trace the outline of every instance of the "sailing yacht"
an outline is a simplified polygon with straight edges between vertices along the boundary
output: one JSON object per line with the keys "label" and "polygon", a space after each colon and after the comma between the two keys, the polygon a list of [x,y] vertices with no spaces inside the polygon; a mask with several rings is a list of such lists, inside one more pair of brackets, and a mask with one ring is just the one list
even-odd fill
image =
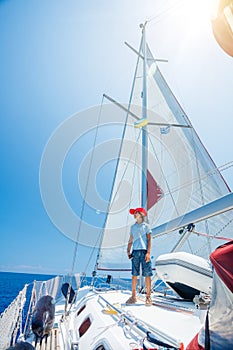
{"label": "sailing yacht", "polygon": [[[94,131],[93,146],[83,162],[86,176],[82,180],[84,198],[81,207],[81,217],[77,223],[74,219],[73,236],[76,246],[88,239],[93,248],[98,247],[97,258],[90,283],[81,275],[72,274],[66,281],[60,276],[46,282],[35,282],[26,305],[25,302],[27,285],[0,318],[0,348],[5,349],[11,346],[20,349],[32,346],[37,349],[78,349],[82,350],[157,349],[207,349],[205,342],[211,344],[211,349],[229,349],[233,347],[233,340],[229,328],[217,328],[214,316],[219,312],[224,326],[232,323],[232,271],[229,260],[233,253],[232,246],[233,197],[227,184],[196,133],[188,117],[169,88],[158,66],[165,60],[153,57],[146,40],[146,23],[140,26],[142,34],[139,49],[126,44],[136,58],[136,65],[129,102],[124,104],[105,94],[100,108],[90,110],[81,121],[78,114],[68,120],[73,129],[77,128],[83,132],[87,124]],[[138,282],[137,303],[127,306],[126,301],[131,294],[131,287],[126,278],[120,281],[120,277],[131,278],[131,264],[126,251],[130,227],[133,223],[129,210],[139,206],[148,210],[148,220],[152,230],[152,246],[151,257],[154,272],[152,294],[152,307],[145,306],[145,289],[142,277]],[[93,183],[102,165],[111,164],[108,169],[113,181],[106,181],[107,188],[102,197],[95,191]],[[48,213],[52,213],[54,201],[49,202],[56,184],[51,183],[50,188],[42,189],[42,198]],[[38,300],[47,295],[54,299],[50,306],[46,305],[38,311]],[[47,151],[42,161],[41,183],[43,188],[44,171],[49,167]],[[217,294],[219,290],[226,303],[218,303]],[[23,306],[27,306],[27,317],[23,320]],[[35,324],[35,309],[39,318],[39,326]],[[212,340],[212,329],[220,341]],[[53,323],[48,331],[48,318]],[[96,224],[88,223],[88,217]]]}

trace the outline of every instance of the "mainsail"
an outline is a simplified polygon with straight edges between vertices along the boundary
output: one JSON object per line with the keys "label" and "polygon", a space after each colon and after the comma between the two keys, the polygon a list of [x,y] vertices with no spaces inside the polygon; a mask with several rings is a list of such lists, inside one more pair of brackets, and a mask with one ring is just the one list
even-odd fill
{"label": "mainsail", "polygon": [[[97,264],[98,269],[117,271],[130,270],[130,262],[127,257],[126,248],[129,235],[129,229],[133,222],[133,218],[129,214],[129,209],[141,206],[142,184],[142,176],[147,176],[147,199],[148,219],[151,227],[153,228],[214,200],[230,192],[229,188],[195,131],[189,119],[171,91],[162,74],[148,46],[141,43],[139,51],[137,64],[129,106],[122,106],[127,112],[121,143],[119,147],[119,157],[116,164],[116,170],[104,229]],[[233,214],[230,212],[197,224],[196,230],[207,234],[198,236],[189,232],[179,247],[179,250],[190,252],[206,258],[219,245],[218,236],[231,237]],[[154,260],[158,255],[172,251],[182,237],[178,230],[155,238],[152,243],[152,256]],[[147,108],[147,116],[146,121],[140,128],[140,120],[144,121],[143,109],[141,107],[143,96],[143,70],[144,60],[146,60]],[[146,132],[147,138],[147,169],[143,168],[143,154],[145,145],[142,140],[143,131]]]}

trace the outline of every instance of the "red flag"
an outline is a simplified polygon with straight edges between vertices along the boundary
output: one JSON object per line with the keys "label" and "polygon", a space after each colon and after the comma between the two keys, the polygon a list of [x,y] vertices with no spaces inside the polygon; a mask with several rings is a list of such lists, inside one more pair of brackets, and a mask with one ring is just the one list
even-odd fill
{"label": "red flag", "polygon": [[163,196],[163,192],[161,188],[159,186],[156,181],[148,170],[147,171],[147,210],[151,209]]}

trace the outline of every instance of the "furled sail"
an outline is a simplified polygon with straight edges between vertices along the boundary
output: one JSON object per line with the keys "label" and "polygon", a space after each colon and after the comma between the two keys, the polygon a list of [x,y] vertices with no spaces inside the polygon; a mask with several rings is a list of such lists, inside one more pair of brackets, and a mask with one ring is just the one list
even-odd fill
{"label": "furled sail", "polygon": [[[107,215],[98,258],[98,269],[117,271],[130,270],[130,262],[127,257],[126,250],[130,227],[134,221],[133,217],[129,214],[129,209],[141,206],[142,186],[142,177],[145,173],[147,177],[147,198],[148,220],[152,228],[160,225],[214,200],[226,194],[230,191],[225,181],[192,126],[190,121],[171,91],[162,75],[148,46],[146,46],[146,54],[140,51],[138,57],[138,62],[129,106],[123,108],[130,110],[126,116],[122,142],[119,148],[119,156],[116,166],[116,171]],[[233,214],[230,212],[197,224],[196,230],[203,232],[207,235],[199,236],[189,233],[178,249],[208,258],[211,251],[219,245],[218,236],[232,237],[232,226]],[[173,232],[155,238],[152,243],[152,255],[155,259],[160,254],[172,251],[181,238],[181,233]],[[144,121],[141,107],[143,95],[142,88],[143,83],[142,68],[144,59],[147,59],[147,92],[147,119],[140,128],[140,120]],[[143,169],[143,155],[142,135],[143,127],[147,135],[147,169]]]}

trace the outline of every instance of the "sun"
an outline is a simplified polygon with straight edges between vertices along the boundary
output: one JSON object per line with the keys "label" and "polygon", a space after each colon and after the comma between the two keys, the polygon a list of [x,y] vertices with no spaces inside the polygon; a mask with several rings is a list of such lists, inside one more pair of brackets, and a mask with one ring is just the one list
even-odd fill
{"label": "sun", "polygon": [[233,58],[233,0],[214,0],[213,3],[212,16],[211,20],[213,33],[216,40],[221,48],[229,55]]}

